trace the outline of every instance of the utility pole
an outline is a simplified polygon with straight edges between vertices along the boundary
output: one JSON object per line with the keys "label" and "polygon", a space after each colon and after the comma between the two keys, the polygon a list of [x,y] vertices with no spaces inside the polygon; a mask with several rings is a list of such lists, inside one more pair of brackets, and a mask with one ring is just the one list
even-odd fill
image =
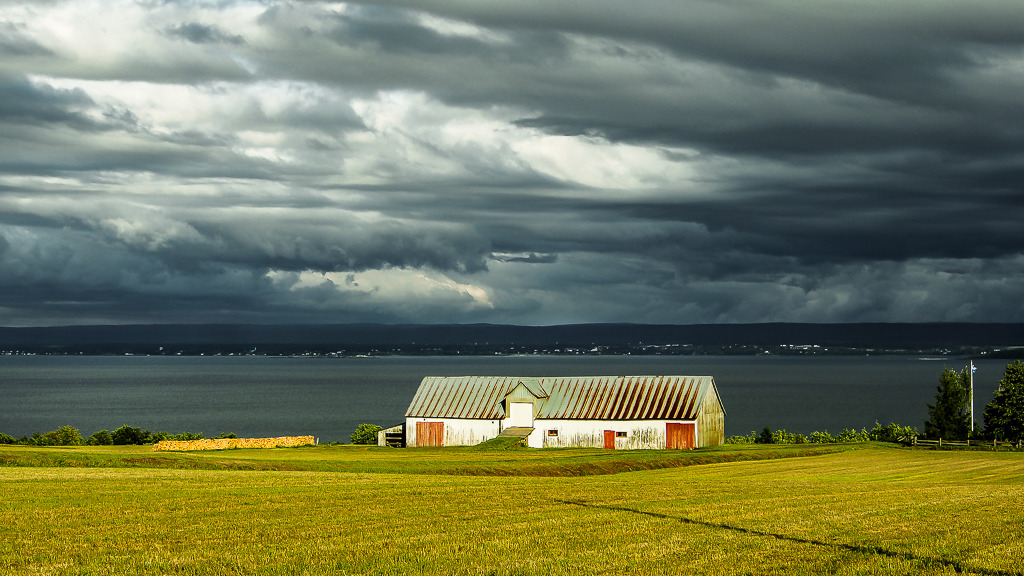
{"label": "utility pole", "polygon": [[970,361],[970,408],[971,430],[972,434],[974,431],[974,397],[973,376],[976,370],[975,366],[973,365],[973,361]]}

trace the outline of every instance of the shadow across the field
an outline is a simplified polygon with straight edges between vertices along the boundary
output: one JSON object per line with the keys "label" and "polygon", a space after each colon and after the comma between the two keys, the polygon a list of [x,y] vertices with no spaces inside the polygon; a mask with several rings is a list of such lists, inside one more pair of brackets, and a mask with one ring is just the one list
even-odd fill
{"label": "shadow across the field", "polygon": [[907,552],[893,550],[879,546],[870,546],[830,542],[742,527],[720,522],[712,522],[619,506],[597,504],[584,501],[565,500],[555,499],[559,503],[587,508],[624,512],[680,522],[686,524],[733,531],[753,535],[774,538],[779,540],[868,554],[872,554],[901,559],[919,563],[924,567],[942,567],[951,568],[957,573],[967,573],[991,576],[1024,576],[1024,573],[1007,570],[968,566],[959,561],[934,557],[920,556]]}

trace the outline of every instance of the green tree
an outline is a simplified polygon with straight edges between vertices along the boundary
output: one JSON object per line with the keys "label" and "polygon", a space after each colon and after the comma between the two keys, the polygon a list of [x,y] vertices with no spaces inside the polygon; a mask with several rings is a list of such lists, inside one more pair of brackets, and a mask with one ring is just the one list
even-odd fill
{"label": "green tree", "polygon": [[37,440],[37,445],[54,446],[71,446],[84,444],[84,440],[78,430],[70,426],[65,425],[57,429],[41,435]]}
{"label": "green tree", "polygon": [[352,444],[375,445],[377,444],[377,434],[382,428],[377,425],[364,423],[359,425],[355,431],[350,436]]}
{"label": "green tree", "polygon": [[87,445],[113,445],[113,439],[109,431],[105,429],[94,432],[87,441]]}
{"label": "green tree", "polygon": [[935,404],[928,404],[929,419],[924,423],[924,432],[926,437],[934,439],[955,440],[962,440],[967,438],[971,431],[970,408],[970,375],[967,368],[958,373],[946,367],[940,377],[940,383],[937,389]]}
{"label": "green tree", "polygon": [[112,434],[113,445],[140,445],[149,443],[151,439],[150,431],[124,425],[115,430]]}
{"label": "green tree", "polygon": [[1018,360],[1007,365],[1003,377],[999,383],[999,387],[992,400],[984,409],[985,432],[988,436],[1001,440],[1019,440],[1024,438],[1024,365]]}

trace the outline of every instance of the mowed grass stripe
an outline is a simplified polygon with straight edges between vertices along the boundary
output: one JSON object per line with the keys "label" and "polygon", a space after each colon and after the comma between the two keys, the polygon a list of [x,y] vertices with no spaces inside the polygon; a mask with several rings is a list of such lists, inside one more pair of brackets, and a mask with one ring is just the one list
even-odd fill
{"label": "mowed grass stripe", "polygon": [[[587,477],[489,477],[415,474],[71,468],[0,468],[0,524],[6,528],[0,546],[0,565],[13,574],[663,574],[697,571],[713,574],[866,574],[897,573],[952,574],[959,570],[993,574],[1020,574],[1024,459],[1015,454],[955,454],[871,448],[820,457],[721,464]],[[396,451],[411,463],[416,451]],[[515,462],[516,453],[501,456]]]}
{"label": "mowed grass stripe", "polygon": [[669,515],[623,507],[596,505],[585,502],[560,500],[559,502],[580,507],[601,509],[650,516],[661,519],[678,521],[685,524],[732,531],[816,546],[846,550],[866,554],[875,554],[909,561],[926,566],[937,566],[953,568],[958,574],[963,572],[999,576],[1011,576],[1021,574],[1014,571],[973,567],[969,568],[959,561],[933,557],[920,557],[904,552],[899,552],[885,547],[847,544],[802,538],[783,534],[773,533],[722,523],[707,522],[684,517],[674,517]]}

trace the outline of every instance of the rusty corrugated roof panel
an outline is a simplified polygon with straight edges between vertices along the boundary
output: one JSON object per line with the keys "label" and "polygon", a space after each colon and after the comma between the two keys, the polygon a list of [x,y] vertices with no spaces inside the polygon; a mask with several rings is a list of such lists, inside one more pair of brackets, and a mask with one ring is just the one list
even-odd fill
{"label": "rusty corrugated roof panel", "polygon": [[428,377],[423,379],[407,411],[406,416],[425,416],[439,418],[498,418],[502,417],[495,411],[495,404],[492,400],[494,384],[481,382],[474,384],[473,379],[464,377],[455,378],[435,377]]}
{"label": "rusty corrugated roof panel", "polygon": [[[637,376],[633,377],[605,377],[594,379],[602,391],[591,395],[585,411],[574,411],[570,414],[563,409],[569,407],[560,403],[554,394],[546,406],[547,415],[538,414],[538,418],[607,419],[627,420],[640,419],[691,419],[696,417],[702,399],[712,385],[713,379],[709,376],[694,377],[674,376]],[[567,379],[564,385],[571,386],[576,385],[578,379]]]}
{"label": "rusty corrugated roof panel", "polygon": [[467,376],[463,377],[428,377],[423,379],[407,411],[406,416],[445,418],[498,419],[505,416],[502,401],[521,384],[539,399],[547,395],[546,401],[538,404],[536,419],[551,419],[643,420],[648,419],[695,419],[704,397],[715,386],[711,376],[620,376],[537,378]]}

